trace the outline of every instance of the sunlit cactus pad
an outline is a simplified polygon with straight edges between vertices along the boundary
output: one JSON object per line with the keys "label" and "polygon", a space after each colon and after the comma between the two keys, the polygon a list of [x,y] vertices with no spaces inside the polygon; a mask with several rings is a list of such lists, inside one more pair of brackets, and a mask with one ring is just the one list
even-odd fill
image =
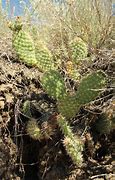
{"label": "sunlit cactus pad", "polygon": [[84,58],[86,58],[88,53],[88,49],[87,45],[81,38],[77,37],[75,39],[71,41],[69,45],[72,58],[72,60],[76,63],[80,63],[78,62]]}
{"label": "sunlit cactus pad", "polygon": [[25,63],[29,65],[36,65],[37,63],[37,61],[35,55],[35,48],[34,43],[30,35],[28,35],[30,34],[22,30],[20,30],[15,36],[14,34],[13,41],[13,46],[17,54],[21,60]]}
{"label": "sunlit cactus pad", "polygon": [[66,92],[66,90],[63,78],[58,71],[53,70],[49,70],[51,71],[46,72],[41,79],[42,85],[45,91],[52,97],[56,99],[59,99],[63,97],[63,96]]}
{"label": "sunlit cactus pad", "polygon": [[100,93],[105,88],[106,84],[106,77],[105,73],[101,71],[99,71],[91,73],[82,79],[79,86],[77,91],[76,96],[78,103],[82,105],[83,104],[89,103],[89,102],[94,100]]}
{"label": "sunlit cactus pad", "polygon": [[55,67],[54,63],[53,58],[50,52],[45,46],[46,45],[44,45],[40,42],[39,42],[35,44],[35,51],[37,63],[38,68],[42,71],[47,71],[53,69],[55,69]]}
{"label": "sunlit cactus pad", "polygon": [[59,113],[60,113],[65,117],[68,119],[74,117],[79,110],[80,106],[77,102],[76,97],[77,96],[74,96],[66,95],[62,97],[58,102],[58,109]]}

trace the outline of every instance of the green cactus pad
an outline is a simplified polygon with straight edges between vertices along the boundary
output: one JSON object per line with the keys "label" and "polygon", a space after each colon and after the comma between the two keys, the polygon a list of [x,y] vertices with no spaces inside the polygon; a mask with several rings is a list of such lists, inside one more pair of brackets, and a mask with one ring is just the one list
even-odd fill
{"label": "green cactus pad", "polygon": [[78,104],[82,104],[81,105],[91,102],[89,101],[92,101],[99,95],[103,88],[105,88],[106,84],[106,78],[105,74],[101,71],[96,71],[98,72],[94,72],[88,75],[81,80],[80,84],[76,93],[76,96]]}
{"label": "green cactus pad", "polygon": [[13,46],[16,52],[20,59],[21,60],[28,65],[32,65],[32,66],[37,64],[37,61],[35,55],[35,50],[34,43],[30,35],[28,35],[30,34],[22,30],[21,30],[16,34],[14,34],[13,41]]}
{"label": "green cactus pad", "polygon": [[84,58],[86,58],[88,53],[88,49],[86,44],[82,39],[77,37],[78,38],[76,38],[72,41],[70,43],[69,48],[70,46],[70,51],[72,56],[72,60],[76,63],[80,63],[78,62],[80,61]]}
{"label": "green cactus pad", "polygon": [[74,163],[78,166],[81,166],[82,164],[83,159],[82,158],[83,144],[81,140],[81,139],[76,136],[75,137],[69,125],[68,124],[68,123],[65,118],[61,115],[60,114],[57,118],[57,121],[60,128],[65,137],[63,143],[65,147],[67,152],[72,159]]}
{"label": "green cactus pad", "polygon": [[66,95],[62,97],[58,102],[58,109],[59,113],[60,113],[65,117],[68,119],[69,119],[75,116],[78,111],[79,111],[80,105],[77,103],[76,96],[75,96]]}
{"label": "green cactus pad", "polygon": [[66,136],[63,142],[63,143],[68,154],[71,158],[73,162],[73,163],[80,167],[81,165],[82,167],[83,158],[82,154],[83,148],[82,144],[80,140],[81,139],[79,139],[75,137],[77,139],[72,140],[71,138],[67,137]]}
{"label": "green cactus pad", "polygon": [[74,139],[74,136],[70,127],[64,116],[63,117],[60,113],[57,117],[57,121],[60,128],[65,137],[70,137],[68,138]]}
{"label": "green cactus pad", "polygon": [[45,71],[52,70],[50,69],[55,69],[54,62],[51,54],[49,50],[40,42],[38,43],[36,43],[35,47],[35,51],[37,63],[38,68],[42,71],[44,72]]}
{"label": "green cactus pad", "polygon": [[52,97],[56,99],[58,99],[62,98],[62,97],[66,92],[66,90],[63,78],[62,77],[59,72],[53,70],[49,70],[51,71],[46,72],[41,79],[42,85],[45,91]]}

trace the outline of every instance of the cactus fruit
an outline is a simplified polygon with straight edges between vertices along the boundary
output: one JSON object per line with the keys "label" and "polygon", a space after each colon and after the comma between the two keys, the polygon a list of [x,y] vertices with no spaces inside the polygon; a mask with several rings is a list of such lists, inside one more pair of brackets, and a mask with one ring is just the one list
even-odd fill
{"label": "cactus fruit", "polygon": [[8,27],[15,33],[19,32],[22,28],[23,25],[21,21],[20,17],[17,17],[14,23],[10,22],[8,22]]}
{"label": "cactus fruit", "polygon": [[80,77],[80,73],[76,70],[74,65],[72,61],[67,61],[66,66],[66,70],[69,77],[74,80],[78,80]]}
{"label": "cactus fruit", "polygon": [[76,113],[79,111],[80,105],[77,103],[76,96],[64,95],[66,96],[64,96],[59,100],[58,101],[58,109],[59,113],[60,113],[65,117],[68,119],[73,118],[71,117],[75,117]]}
{"label": "cactus fruit", "polygon": [[87,57],[88,51],[88,49],[86,43],[80,38],[78,37],[76,38],[70,42],[69,48],[70,46],[70,51],[72,58],[72,59],[74,62],[75,63],[79,63],[82,59]]}
{"label": "cactus fruit", "polygon": [[57,121],[60,128],[65,137],[63,142],[65,147],[67,151],[67,152],[72,159],[74,163],[78,166],[81,166],[82,164],[83,159],[82,158],[83,144],[81,140],[81,139],[76,136],[74,136],[70,127],[65,119],[62,115],[60,115],[57,117]]}
{"label": "cactus fruit", "polygon": [[66,90],[63,78],[62,77],[59,72],[54,70],[49,70],[51,71],[46,72],[41,79],[42,85],[44,89],[50,96],[56,99],[60,99],[62,98],[65,93],[66,95]]}
{"label": "cactus fruit", "polygon": [[102,88],[104,88],[106,84],[106,78],[105,74],[101,71],[96,71],[98,72],[94,72],[88,75],[81,80],[80,84],[76,93],[76,98],[78,102],[78,104],[82,104],[81,105],[91,102],[89,101],[93,101],[99,94],[102,90]]}
{"label": "cactus fruit", "polygon": [[45,46],[44,44],[43,46],[43,43],[39,41],[39,42],[35,44],[35,53],[37,62],[37,66],[40,70],[44,72],[44,71],[48,71],[52,69],[55,69],[55,67],[54,63],[53,58],[50,52]]}
{"label": "cactus fruit", "polygon": [[28,135],[35,140],[40,140],[41,138],[41,132],[40,128],[39,128],[36,120],[34,119],[30,119],[27,124],[26,129]]}

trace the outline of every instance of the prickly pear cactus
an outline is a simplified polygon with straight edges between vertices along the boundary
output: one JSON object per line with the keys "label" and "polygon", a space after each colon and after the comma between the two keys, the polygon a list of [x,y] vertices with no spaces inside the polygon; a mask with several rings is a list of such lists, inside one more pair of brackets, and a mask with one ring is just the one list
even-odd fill
{"label": "prickly pear cactus", "polygon": [[78,166],[82,166],[83,160],[82,154],[83,148],[81,141],[79,137],[75,136],[73,141],[71,138],[67,137],[65,137],[63,143],[68,154],[71,158],[74,164],[76,164]]}
{"label": "prickly pear cactus", "polygon": [[106,78],[105,73],[101,71],[99,71],[91,73],[85,77],[81,80],[80,84],[76,93],[76,97],[78,104],[82,104],[81,105],[91,102],[89,101],[92,101],[99,95],[103,88],[105,88],[106,84]]}
{"label": "prickly pear cactus", "polygon": [[61,115],[59,115],[57,119],[58,124],[61,130],[64,135],[65,138],[64,139],[63,143],[68,154],[72,159],[73,161],[77,166],[81,166],[82,165],[83,157],[82,159],[83,144],[80,138],[76,136],[75,137],[72,131],[65,118]]}
{"label": "prickly pear cactus", "polygon": [[76,38],[70,42],[69,47],[70,47],[70,51],[72,58],[73,61],[77,64],[83,59],[87,57],[88,51],[88,49],[86,43],[80,38],[78,37]]}
{"label": "prickly pear cactus", "polygon": [[10,23],[9,26],[9,28],[13,31],[12,38],[12,43],[13,47],[20,59],[22,61],[28,65],[31,65],[32,66],[37,64],[37,61],[35,55],[35,48],[33,40],[27,31],[23,30],[23,25],[20,19],[21,18],[17,18],[14,23]]}
{"label": "prickly pear cactus", "polygon": [[55,65],[51,54],[50,52],[45,45],[41,41],[37,41],[38,37],[36,37],[36,41],[30,34],[30,33],[23,29],[23,26],[20,20],[18,19],[17,18],[15,22],[10,24],[9,27],[13,32],[13,39],[12,41],[13,47],[15,50],[21,61],[22,61],[28,65],[35,66],[37,66],[42,72],[47,71],[53,69],[55,69]]}
{"label": "prickly pear cactus", "polygon": [[[21,18],[19,17],[18,16],[13,24],[13,22],[9,22],[8,24],[9,28],[13,31],[13,33],[17,33],[21,30],[23,25],[21,21]],[[15,34],[13,34],[13,35],[14,35]]]}
{"label": "prickly pear cactus", "polygon": [[36,140],[40,140],[41,138],[42,137],[40,128],[39,128],[36,120],[34,119],[30,119],[27,124],[26,129],[27,133],[31,138]]}
{"label": "prickly pear cactus", "polygon": [[42,71],[45,72],[43,71],[48,71],[52,69],[55,69],[55,65],[53,59],[53,58],[50,52],[45,46],[44,44],[43,46],[43,43],[39,41],[38,43],[35,43],[35,52],[37,63],[38,68]]}
{"label": "prickly pear cactus", "polygon": [[62,77],[59,72],[54,70],[49,70],[51,71],[46,72],[41,79],[42,85],[44,89],[50,96],[56,99],[60,99],[62,98],[65,93],[66,95],[66,90],[63,78]]}
{"label": "prickly pear cactus", "polygon": [[28,65],[31,65],[32,66],[37,64],[37,61],[35,55],[35,48],[34,43],[30,35],[26,31],[22,30],[20,30],[13,38],[13,47],[15,50],[20,59],[21,60]]}
{"label": "prickly pear cactus", "polygon": [[77,103],[76,96],[64,95],[66,96],[64,96],[59,100],[58,100],[57,104],[58,102],[58,109],[59,113],[60,113],[65,117],[68,119],[73,118],[71,117],[75,117],[76,113],[79,111],[80,105]]}

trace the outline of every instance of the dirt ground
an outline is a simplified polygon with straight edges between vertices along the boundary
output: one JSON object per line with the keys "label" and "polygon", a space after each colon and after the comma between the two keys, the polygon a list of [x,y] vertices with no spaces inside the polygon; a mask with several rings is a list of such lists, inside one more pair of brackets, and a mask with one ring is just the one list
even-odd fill
{"label": "dirt ground", "polygon": [[96,55],[93,61],[84,71],[103,69],[108,76],[108,83],[107,87],[98,99],[88,106],[81,108],[79,113],[71,122],[71,126],[75,134],[81,134],[84,138],[84,149],[83,156],[84,160],[83,165],[81,168],[76,167],[72,162],[71,158],[67,154],[63,146],[63,135],[57,126],[55,127],[50,139],[44,139],[40,141],[34,140],[27,135],[26,126],[28,119],[22,112],[22,106],[25,100],[30,100],[30,110],[33,118],[39,121],[47,114],[49,110],[53,113],[55,110],[55,101],[49,98],[47,94],[44,93],[40,84],[39,77],[41,74],[36,68],[28,67],[18,61],[18,59],[12,51],[11,44],[4,45],[1,40],[0,61],[0,179],[3,180],[65,180],[112,180],[115,178],[113,170],[114,161],[113,158],[114,157],[113,148],[114,133],[113,129],[106,133],[100,133],[97,129],[96,123],[101,121],[102,115],[102,111],[108,112],[112,118],[115,109],[115,105],[113,97],[114,93],[114,55],[115,57],[113,50],[102,50]]}

